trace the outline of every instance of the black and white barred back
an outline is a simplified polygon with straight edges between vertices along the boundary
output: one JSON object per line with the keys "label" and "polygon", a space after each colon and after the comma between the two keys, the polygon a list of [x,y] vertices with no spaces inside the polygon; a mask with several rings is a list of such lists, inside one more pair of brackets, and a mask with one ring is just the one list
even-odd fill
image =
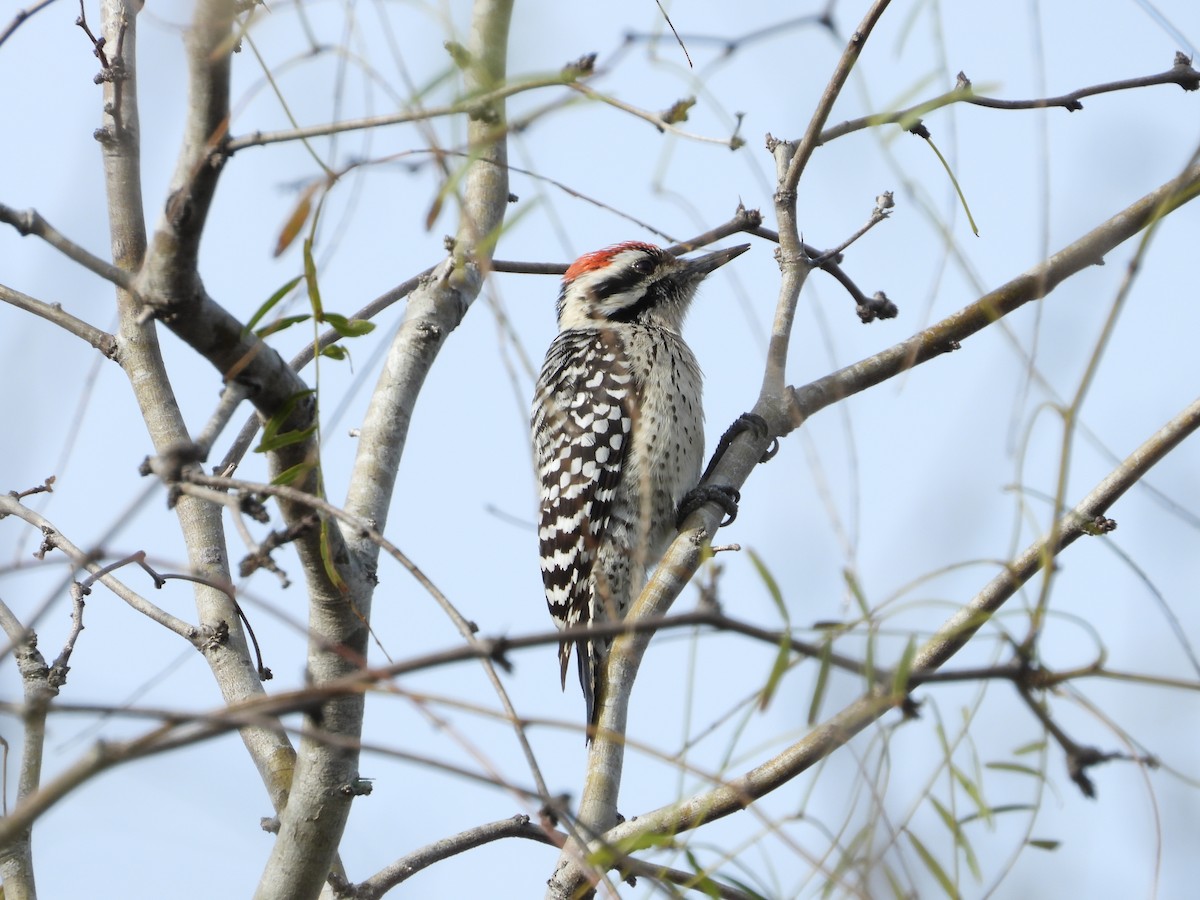
{"label": "black and white barred back", "polygon": [[[532,418],[533,439],[541,492],[539,531],[542,575],[550,613],[561,629],[621,619],[643,585],[647,568],[657,562],[675,531],[676,512],[683,497],[698,482],[703,454],[701,374],[694,356],[679,334],[683,318],[700,282],[712,270],[745,250],[745,246],[683,261],[652,245],[630,242],[588,254],[567,269],[558,301],[559,334],[549,349],[537,383]],[[573,643],[590,725],[596,722],[602,697],[601,673],[613,638],[564,640],[559,651],[563,686]]]}

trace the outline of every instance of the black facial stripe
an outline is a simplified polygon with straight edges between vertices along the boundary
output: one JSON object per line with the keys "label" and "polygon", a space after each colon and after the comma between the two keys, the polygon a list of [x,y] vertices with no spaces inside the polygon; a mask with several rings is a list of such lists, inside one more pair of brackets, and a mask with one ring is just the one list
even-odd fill
{"label": "black facial stripe", "polygon": [[629,267],[597,283],[594,288],[594,295],[597,300],[605,300],[617,294],[625,292],[631,289],[646,278],[647,273],[638,271],[633,267]]}
{"label": "black facial stripe", "polygon": [[662,303],[668,299],[666,292],[668,284],[665,280],[648,285],[645,294],[634,303],[616,310],[608,315],[608,321],[627,324],[638,320],[644,312]]}

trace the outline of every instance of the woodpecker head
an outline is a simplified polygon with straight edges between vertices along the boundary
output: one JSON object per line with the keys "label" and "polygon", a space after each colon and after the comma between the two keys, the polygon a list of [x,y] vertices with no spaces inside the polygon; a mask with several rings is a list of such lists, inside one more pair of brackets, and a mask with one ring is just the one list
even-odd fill
{"label": "woodpecker head", "polygon": [[678,331],[699,284],[709,273],[749,249],[748,243],[691,259],[680,259],[653,245],[640,242],[626,242],[584,255],[571,265],[565,274],[557,305],[559,329],[564,330],[619,323],[663,326]]}

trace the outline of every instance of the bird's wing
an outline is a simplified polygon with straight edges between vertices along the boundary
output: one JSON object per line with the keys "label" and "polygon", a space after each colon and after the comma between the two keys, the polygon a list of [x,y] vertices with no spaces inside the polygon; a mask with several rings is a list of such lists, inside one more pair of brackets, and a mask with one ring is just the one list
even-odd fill
{"label": "bird's wing", "polygon": [[[560,629],[589,624],[594,618],[597,599],[591,595],[590,580],[598,546],[606,530],[613,497],[630,440],[633,383],[620,339],[607,329],[581,329],[562,332],[551,345],[538,381],[532,420],[537,470],[542,491],[539,520],[542,574],[548,607]],[[591,716],[594,701],[592,675],[596,659],[583,660],[584,652],[592,657],[591,642],[580,640],[580,677]],[[560,645],[560,661],[564,686],[572,642]]]}

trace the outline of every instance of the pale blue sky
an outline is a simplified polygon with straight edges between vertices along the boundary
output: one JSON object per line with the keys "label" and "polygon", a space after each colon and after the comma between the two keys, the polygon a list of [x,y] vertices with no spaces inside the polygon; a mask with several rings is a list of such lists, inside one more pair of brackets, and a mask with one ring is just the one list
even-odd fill
{"label": "pale blue sky", "polygon": [[[948,355],[817,416],[745,485],[741,516],[719,539],[755,549],[773,570],[797,626],[852,614],[842,570],[852,566],[872,605],[892,597],[887,652],[897,656],[908,632],[932,629],[1043,529],[1058,473],[1061,428],[1016,350],[1037,344],[1038,366],[1062,399],[1073,394],[1135,248],[1132,242],[1054,292]],[[844,291],[818,272],[808,282],[797,321],[788,380],[798,385],[895,343],[1007,280],[1173,176],[1200,144],[1200,96],[1167,86],[1085,99],[1083,111],[1007,112],[959,107],[925,117],[969,202],[981,236],[973,238],[941,165],[923,142],[892,127],[851,135],[817,151],[799,193],[804,238],[819,247],[835,245],[865,221],[880,191],[895,191],[896,213],[848,251],[844,268],[868,294],[883,289],[902,309],[898,319],[861,326]],[[510,160],[684,239],[729,218],[739,200],[771,217],[772,166],[762,136],[799,137],[841,46],[819,29],[783,28],[720,62],[714,45],[691,38],[692,73],[672,39],[620,49],[626,30],[662,33],[654,3],[569,4],[518,2],[509,55],[512,76],[550,71],[592,50],[610,71],[594,86],[651,111],[696,94],[687,131],[722,138],[742,112],[742,150],[672,138],[612,108],[578,104],[540,120],[511,141]],[[554,278],[497,275],[439,357],[414,416],[387,534],[487,636],[546,629],[532,524],[535,503],[526,424],[532,374],[553,334]],[[34,852],[43,897],[248,897],[271,847],[258,822],[271,808],[240,741],[229,738],[112,771],[79,790],[38,822]],[[114,556],[143,548],[166,570],[182,566],[181,542],[161,491],[127,515],[149,445],[121,371],[51,325],[1,304],[0,490],[23,489],[58,474],[55,495],[29,501],[82,547],[128,516],[105,549]],[[830,122],[913,102],[948,89],[961,69],[987,94],[1024,99],[1167,70],[1180,43],[1133,0],[1090,3],[893,4]],[[985,874],[982,884],[963,871],[964,893],[979,896],[1005,868],[1024,835],[1064,842],[1055,853],[1025,850],[995,896],[1186,897],[1200,878],[1194,847],[1199,798],[1180,778],[1118,762],[1093,770],[1100,797],[1083,800],[1051,746],[1045,794],[1031,777],[989,771],[985,785],[990,802],[1041,804],[1036,824],[1017,813],[970,831]],[[1063,558],[1043,655],[1056,669],[1088,663],[1103,639],[1112,668],[1196,679],[1149,589],[1111,548],[1133,558],[1193,638],[1200,630],[1198,531],[1145,491],[1134,490],[1114,507],[1115,534],[1075,544]],[[104,256],[108,243],[99,153],[97,68],[70,2],[58,0],[0,46],[0,80],[11,130],[0,144],[0,203],[37,209],[72,239]],[[1165,222],[1128,300],[1084,408],[1086,426],[1122,457],[1196,396],[1198,203]],[[436,189],[427,155],[418,151],[339,186],[327,211],[318,252],[325,307],[347,314],[439,259],[454,210],[422,226]],[[202,276],[211,295],[243,319],[301,267],[296,248],[272,260],[273,242],[314,162],[298,143],[241,150],[224,173],[202,249]],[[62,701],[209,709],[220,699],[206,666],[189,647],[96,589]],[[361,767],[376,789],[353,809],[342,856],[356,880],[428,841],[530,808],[513,796],[369,753]],[[705,371],[709,443],[756,398],[778,276],[767,241],[706,283],[685,331]],[[670,635],[653,643],[632,705],[630,737],[673,753],[682,741],[684,696],[697,732],[763,684],[772,655],[743,639]],[[190,4],[156,3],[139,19],[144,187],[150,225],[164,201],[183,116],[181,29]],[[514,173],[513,226],[496,252],[503,259],[560,261],[617,240],[655,238],[614,214]],[[389,15],[408,78],[423,87],[447,68],[445,10],[460,41],[469,5],[358,4],[350,45],[396,93],[406,92],[378,16]],[[371,697],[366,740],[479,767],[455,736],[464,734],[505,777],[530,782],[510,729],[437,704],[451,728],[435,729],[405,699]],[[819,827],[860,826],[871,800],[857,764],[879,754],[878,730],[760,805],[770,818],[806,813],[786,834],[814,856],[829,846]],[[1081,693],[1166,762],[1195,779],[1200,705],[1190,692],[1086,681]],[[509,840],[422,872],[392,897],[537,897],[555,856],[541,845]],[[924,719],[893,732],[884,806],[901,823],[930,783],[945,791],[932,722],[954,732],[979,689],[923,688]],[[62,306],[104,329],[113,325],[112,289],[37,242],[0,228],[0,282]],[[302,123],[326,122],[333,113],[334,55],[282,69],[306,48],[293,4],[275,2],[252,33]],[[57,653],[68,624],[62,565],[33,565],[37,536],[12,519],[0,523],[0,597],[23,617],[54,596],[38,628],[46,655]],[[353,363],[321,367],[325,421],[355,383],[345,413],[324,437],[328,496],[340,500],[374,372],[369,365],[403,313],[395,306],[371,336],[352,343]],[[403,570],[384,564],[373,626],[390,656],[401,658],[457,644],[454,627]],[[302,683],[303,645],[303,594],[260,573],[242,594],[281,690]],[[791,671],[769,711],[752,717],[727,771],[734,774],[761,761],[783,734],[801,735],[817,667],[805,662]],[[507,683],[521,714],[579,724],[584,712],[575,685],[560,695],[553,648],[522,652]],[[1008,687],[989,686],[971,731],[978,762],[1003,761],[1042,732]],[[810,10],[812,5],[694,2],[667,6],[681,34],[735,36]],[[698,788],[675,768],[631,751],[620,809],[633,816]],[[235,60],[235,136],[288,124],[248,47]],[[163,341],[185,416],[198,431],[218,399],[220,377],[168,333]],[[141,734],[144,722],[53,716],[45,775],[67,767],[96,738]],[[745,555],[725,554],[721,599],[728,613],[776,628],[780,617]],[[576,791],[586,755],[578,731],[540,727],[529,732],[552,791]],[[333,163],[422,150],[422,133],[398,126],[312,145]],[[783,894],[801,889],[812,863],[768,837],[740,859]],[[404,689],[496,707],[480,670],[460,665],[402,681]],[[1196,445],[1186,444],[1151,473],[1150,482],[1187,510],[1200,508]],[[1079,743],[1128,749],[1083,705],[1057,699],[1054,714]],[[1067,500],[1078,500],[1112,465],[1082,436],[1068,478]],[[396,104],[352,67],[340,116],[390,112]],[[764,823],[746,813],[716,825],[701,845],[733,851],[760,834]],[[347,41],[342,3],[305,3],[305,16],[323,45]],[[1200,7],[1190,0],[1164,0],[1157,5],[1190,44],[1200,44]],[[132,571],[127,580],[178,616],[194,616],[190,591],[179,581],[158,592]],[[938,892],[906,842],[886,857],[923,897]],[[948,860],[947,832],[926,804],[910,824]],[[566,96],[554,90],[514,97],[510,119]],[[688,761],[715,768],[727,741],[701,743]],[[835,678],[824,712],[853,697],[858,685]],[[14,697],[18,678],[10,658],[0,663],[0,696]],[[845,35],[866,4],[841,2],[837,22]],[[968,649],[959,664],[995,659],[994,639]],[[462,140],[461,121],[433,125],[443,147]],[[491,302],[503,311],[521,347],[502,340]],[[296,328],[276,344],[288,357],[308,335]],[[966,560],[980,561],[911,588],[911,581]],[[20,723],[2,718],[0,733],[17,749]],[[1019,597],[1003,623],[1023,635]],[[262,461],[249,458],[239,475],[263,478]],[[1012,485],[1030,489],[1023,519]]]}

